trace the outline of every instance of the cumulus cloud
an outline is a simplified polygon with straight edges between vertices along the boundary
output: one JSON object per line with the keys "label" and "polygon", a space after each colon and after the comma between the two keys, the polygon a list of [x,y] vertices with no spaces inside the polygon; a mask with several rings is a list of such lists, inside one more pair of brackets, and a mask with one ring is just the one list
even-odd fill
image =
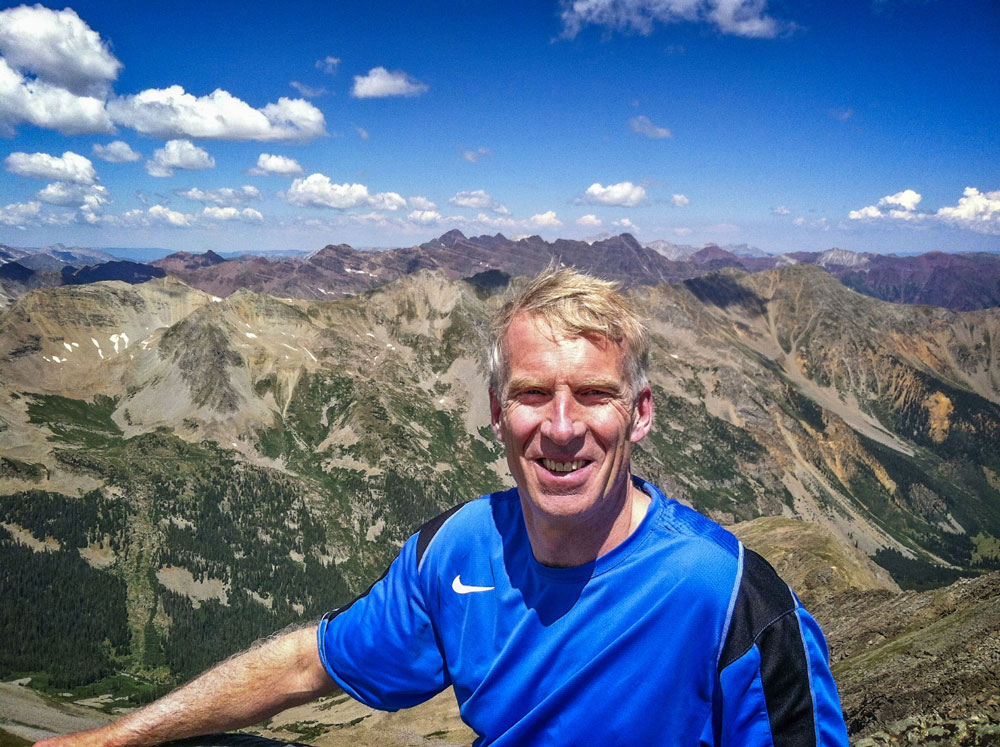
{"label": "cumulus cloud", "polygon": [[655,125],[646,115],[641,115],[630,119],[629,124],[632,131],[646,136],[652,139],[658,139],[671,138],[672,134],[669,129]]}
{"label": "cumulus cloud", "polygon": [[23,203],[11,203],[0,209],[0,224],[22,229],[26,226],[38,222],[41,211],[41,203],[37,201]]}
{"label": "cumulus cloud", "polygon": [[409,206],[417,210],[428,211],[435,210],[437,206],[433,201],[423,196],[411,196],[408,201]]}
{"label": "cumulus cloud", "polygon": [[521,228],[522,224],[515,220],[509,217],[492,217],[484,213],[478,213],[473,222],[493,228]]}
{"label": "cumulus cloud", "polygon": [[31,7],[23,5],[0,12],[0,52],[11,68],[33,74],[40,80],[47,82],[78,96],[98,97],[104,94],[122,66],[98,35],[70,7],[58,12],[38,5]]}
{"label": "cumulus cloud", "polygon": [[923,215],[914,212],[923,197],[912,189],[908,189],[898,193],[883,197],[877,204],[850,211],[848,217],[852,220],[873,220],[887,217],[907,220],[918,219]]}
{"label": "cumulus cloud", "polygon": [[250,169],[250,174],[261,175],[271,174],[288,175],[292,175],[299,174],[303,172],[301,165],[295,160],[284,156],[261,153],[258,158],[256,167]]}
{"label": "cumulus cloud", "polygon": [[487,148],[481,147],[474,150],[467,150],[463,152],[463,158],[469,162],[474,163],[486,156],[490,155],[491,151]]}
{"label": "cumulus cloud", "polygon": [[414,210],[407,216],[410,221],[424,225],[428,225],[437,223],[441,221],[443,217],[439,212],[431,209],[426,209],[424,210]]}
{"label": "cumulus cloud", "polygon": [[129,215],[135,213],[144,213],[150,223],[157,223],[175,227],[191,227],[193,220],[193,216],[181,213],[162,205],[153,205],[145,211],[130,211],[124,215]]}
{"label": "cumulus cloud", "polygon": [[640,231],[639,227],[635,225],[632,221],[627,218],[624,218],[620,220],[614,221],[612,225],[621,228],[632,231]]}
{"label": "cumulus cloud", "polygon": [[327,89],[324,87],[312,87],[298,81],[290,81],[290,86],[294,88],[303,96],[307,98],[312,98],[321,96],[327,93]]}
{"label": "cumulus cloud", "polygon": [[884,197],[878,203],[880,207],[897,207],[907,211],[913,211],[922,199],[920,194],[911,189],[908,189],[898,193]]}
{"label": "cumulus cloud", "polygon": [[141,159],[141,154],[132,149],[128,144],[120,140],[116,140],[106,145],[98,144],[94,144],[92,148],[92,153],[94,156],[111,163],[121,163],[137,161]]}
{"label": "cumulus cloud", "polygon": [[238,209],[234,207],[222,207],[210,206],[204,208],[201,214],[206,219],[217,221],[227,221],[236,220],[253,223],[258,223],[263,221],[263,215],[258,211],[252,208]]}
{"label": "cumulus cloud", "polygon": [[369,203],[375,210],[388,210],[393,211],[406,207],[406,201],[400,194],[393,192],[376,193],[370,197]]}
{"label": "cumulus cloud", "polygon": [[561,18],[563,23],[562,37],[573,38],[586,26],[594,25],[615,31],[645,35],[651,34],[656,24],[669,24],[683,22],[709,23],[725,34],[759,38],[773,38],[782,31],[783,25],[766,14],[766,0],[562,0]]}
{"label": "cumulus cloud", "polygon": [[966,187],[956,206],[940,208],[934,216],[940,220],[960,225],[978,232],[993,234],[1000,234],[1000,190],[982,193],[978,189],[971,187]]}
{"label": "cumulus cloud", "polygon": [[325,58],[316,61],[315,66],[318,69],[328,74],[334,74],[336,71],[341,61],[340,59],[332,56],[326,56]]}
{"label": "cumulus cloud", "polygon": [[642,186],[627,181],[605,187],[599,183],[593,183],[586,191],[582,202],[628,207],[636,206],[646,201],[646,192]]}
{"label": "cumulus cloud", "polygon": [[222,89],[217,89],[207,96],[196,97],[177,84],[163,89],[147,89],[135,95],[118,98],[109,102],[107,108],[115,122],[148,135],[167,138],[187,137],[209,139],[274,141],[279,140],[307,140],[325,134],[325,120],[321,111],[305,100],[281,97],[278,101],[257,109]]}
{"label": "cumulus cloud", "polygon": [[15,125],[26,123],[43,128],[56,130],[66,135],[105,133],[114,132],[114,126],[106,110],[102,99],[90,96],[81,96],[40,79],[29,79],[9,66],[0,56],[0,134],[11,136],[15,135]]}
{"label": "cumulus cloud", "polygon": [[191,170],[201,170],[215,167],[215,161],[205,150],[195,145],[188,140],[176,139],[165,143],[164,147],[154,151],[153,158],[146,163],[145,167],[150,176],[159,177],[171,177],[176,169]]}
{"label": "cumulus cloud", "polygon": [[449,199],[449,203],[456,206],[479,210],[489,210],[500,215],[510,215],[510,210],[503,205],[495,201],[488,193],[480,189],[471,191],[461,191],[457,193]]}
{"label": "cumulus cloud", "polygon": [[772,208],[771,213],[775,215],[782,215],[782,216],[791,214],[791,210],[785,206],[776,206],[778,207]]}
{"label": "cumulus cloud", "polygon": [[682,194],[673,194],[671,199],[672,205],[679,207],[683,207],[689,205],[690,199],[686,195]]}
{"label": "cumulus cloud", "polygon": [[216,189],[204,190],[194,187],[182,190],[180,189],[174,190],[174,194],[193,201],[222,206],[234,206],[244,204],[261,198],[261,193],[259,189],[251,185],[245,185],[237,189],[226,187]]}
{"label": "cumulus cloud", "polygon": [[351,95],[357,98],[376,98],[398,96],[404,96],[411,97],[420,95],[426,92],[430,86],[416,80],[403,71],[390,71],[380,66],[371,69],[366,76],[354,76],[354,83]]}
{"label": "cumulus cloud", "polygon": [[544,213],[533,215],[528,222],[532,227],[558,227],[563,225],[562,221],[559,220],[555,212],[550,210]]}
{"label": "cumulus cloud", "polygon": [[67,150],[60,158],[43,153],[34,153],[14,152],[5,159],[6,170],[20,176],[56,180],[85,185],[94,184],[97,180],[97,175],[92,163],[88,158]]}
{"label": "cumulus cloud", "polygon": [[40,201],[50,204],[69,207],[86,208],[91,211],[98,211],[110,202],[108,191],[104,186],[96,184],[86,185],[59,181],[51,183],[37,193],[37,197]]}
{"label": "cumulus cloud", "polygon": [[577,219],[576,223],[579,225],[589,227],[598,227],[602,226],[602,222],[595,214],[587,214]]}
{"label": "cumulus cloud", "polygon": [[287,203],[302,206],[323,207],[343,210],[360,207],[371,207],[375,209],[395,210],[406,206],[406,200],[399,194],[392,192],[371,194],[367,186],[360,184],[334,184],[326,175],[315,173],[303,178],[295,179],[284,197]]}

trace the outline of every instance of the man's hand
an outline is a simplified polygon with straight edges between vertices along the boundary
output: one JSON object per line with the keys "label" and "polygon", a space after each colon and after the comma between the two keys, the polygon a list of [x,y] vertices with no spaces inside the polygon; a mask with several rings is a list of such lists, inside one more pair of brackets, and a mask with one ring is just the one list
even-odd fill
{"label": "man's hand", "polygon": [[167,696],[104,727],[40,741],[35,747],[141,747],[188,737],[231,730],[254,724],[288,708],[308,702],[332,691],[335,685],[319,660],[315,625],[282,635],[223,662]]}

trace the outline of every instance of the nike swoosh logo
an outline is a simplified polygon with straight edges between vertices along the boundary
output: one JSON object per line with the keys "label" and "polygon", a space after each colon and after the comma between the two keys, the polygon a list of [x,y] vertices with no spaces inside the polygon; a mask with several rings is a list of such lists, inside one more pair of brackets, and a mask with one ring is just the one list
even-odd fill
{"label": "nike swoosh logo", "polygon": [[461,582],[460,574],[457,574],[452,583],[452,590],[459,594],[464,594],[489,591],[494,589],[496,587],[490,586],[479,586],[467,585]]}

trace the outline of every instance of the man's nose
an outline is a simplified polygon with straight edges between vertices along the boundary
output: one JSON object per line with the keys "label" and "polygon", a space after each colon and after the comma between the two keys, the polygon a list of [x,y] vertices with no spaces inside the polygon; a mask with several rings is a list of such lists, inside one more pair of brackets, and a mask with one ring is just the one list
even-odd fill
{"label": "man's nose", "polygon": [[579,417],[578,406],[571,394],[559,392],[555,395],[549,405],[549,411],[541,429],[541,435],[558,444],[564,445],[576,438],[582,437],[585,432],[585,425]]}

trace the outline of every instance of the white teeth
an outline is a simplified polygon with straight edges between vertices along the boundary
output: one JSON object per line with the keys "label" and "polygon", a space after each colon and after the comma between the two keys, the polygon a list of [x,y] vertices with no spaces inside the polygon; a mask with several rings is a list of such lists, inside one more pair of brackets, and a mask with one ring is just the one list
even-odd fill
{"label": "white teeth", "polygon": [[555,472],[572,472],[584,466],[586,460],[557,461],[543,457],[541,461],[544,467],[549,470]]}

